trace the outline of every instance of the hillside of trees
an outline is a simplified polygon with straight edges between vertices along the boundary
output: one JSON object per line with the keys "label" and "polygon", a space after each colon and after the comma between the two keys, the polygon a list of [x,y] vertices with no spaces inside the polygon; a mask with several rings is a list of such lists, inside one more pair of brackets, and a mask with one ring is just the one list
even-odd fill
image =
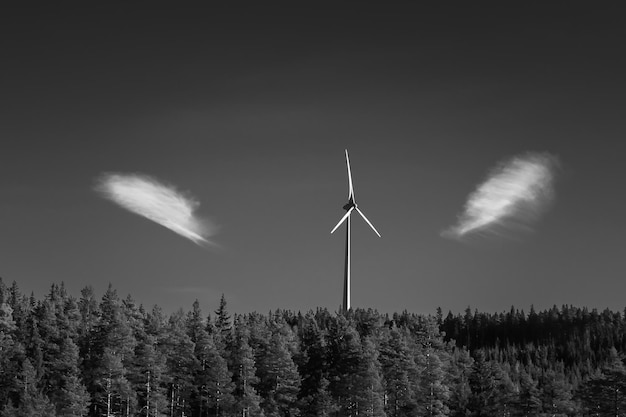
{"label": "hillside of trees", "polygon": [[513,308],[507,313],[490,314],[467,310],[462,314],[415,315],[406,312],[389,315],[360,308],[343,314],[321,309],[304,313],[279,310],[265,314],[230,314],[223,296],[214,311],[203,313],[197,300],[188,312],[179,311],[167,316],[157,305],[148,311],[129,296],[122,300],[111,286],[100,298],[88,285],[77,298],[67,293],[62,284],[53,286],[42,300],[21,293],[17,284],[6,285],[0,278],[0,416],[181,416],[192,417],[215,416],[312,416],[549,416],[626,415],[626,371],[622,355],[626,346],[626,320],[622,313],[564,306],[539,312],[531,308],[528,314]]}

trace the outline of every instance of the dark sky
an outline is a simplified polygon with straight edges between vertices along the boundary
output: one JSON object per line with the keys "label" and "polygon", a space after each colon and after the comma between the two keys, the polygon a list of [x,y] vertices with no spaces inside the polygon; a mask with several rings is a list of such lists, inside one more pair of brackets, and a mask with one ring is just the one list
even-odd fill
{"label": "dark sky", "polygon": [[[626,166],[624,160],[626,61],[623,15],[600,4],[564,2],[462,2],[423,6],[323,5],[314,1],[303,7],[158,6],[147,2],[139,4],[3,8],[0,24],[0,274],[5,282],[17,281],[22,291],[43,297],[52,283],[64,282],[71,295],[90,284],[101,295],[111,282],[123,298],[128,293],[148,307],[158,304],[166,310],[189,309],[196,297],[205,311],[214,310],[223,292],[232,311],[243,312],[282,308],[305,311],[320,306],[336,310],[341,303],[344,233],[328,234],[343,213],[347,190],[343,148],[349,148],[358,203],[382,235],[379,239],[358,217],[353,220],[353,306],[432,314],[437,306],[460,313],[468,306],[488,312],[566,304],[623,310],[626,290]],[[480,238],[468,243],[441,238],[440,232],[455,222],[468,196],[497,162],[528,151],[549,152],[561,160],[555,204],[530,233],[510,239]],[[95,179],[104,172],[143,173],[171,183],[194,195],[201,203],[198,213],[220,225],[215,248],[202,248],[163,227],[128,212],[103,199],[93,189]]]}

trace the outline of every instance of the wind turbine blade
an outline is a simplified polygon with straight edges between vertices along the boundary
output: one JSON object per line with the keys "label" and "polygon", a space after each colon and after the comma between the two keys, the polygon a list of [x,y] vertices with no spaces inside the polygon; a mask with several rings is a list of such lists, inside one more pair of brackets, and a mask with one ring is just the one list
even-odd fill
{"label": "wind turbine blade", "polygon": [[354,200],[354,195],[352,179],[350,165],[347,148],[345,151],[347,167],[348,176],[349,188],[349,194],[348,198],[350,201],[350,199]]}
{"label": "wind turbine blade", "polygon": [[356,207],[351,207],[341,219],[336,226],[332,229],[331,234],[348,218],[352,211]]}
{"label": "wind turbine blade", "polygon": [[360,209],[357,208],[359,207],[355,207],[357,212],[360,214],[367,223],[380,238],[381,236],[379,233],[372,224],[366,217]]}

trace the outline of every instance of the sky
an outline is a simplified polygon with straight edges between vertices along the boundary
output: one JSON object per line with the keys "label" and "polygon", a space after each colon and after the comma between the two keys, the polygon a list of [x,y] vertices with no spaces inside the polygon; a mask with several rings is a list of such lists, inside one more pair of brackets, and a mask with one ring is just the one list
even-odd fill
{"label": "sky", "polygon": [[[468,307],[489,312],[568,305],[624,310],[626,287],[626,166],[623,162],[626,83],[625,27],[618,12],[605,5],[558,2],[451,2],[432,4],[323,4],[186,6],[170,3],[4,6],[0,24],[0,276],[6,284],[15,280],[22,291],[42,299],[52,284],[62,282],[74,297],[88,284],[101,296],[110,283],[122,298],[129,294],[148,309],[157,304],[167,311],[188,310],[197,298],[204,312],[215,310],[223,293],[232,312],[267,312],[278,308],[304,312],[321,306],[336,312],[342,301],[345,229],[329,234],[344,213],[348,190],[344,151],[348,148],[357,203],[383,237],[378,238],[358,216],[352,219],[352,306],[387,312],[434,313],[437,307],[460,314]],[[498,164],[529,152],[557,159],[551,205],[527,229],[504,234],[479,233],[467,239],[447,239],[445,233],[461,216],[468,198]],[[170,185],[197,203],[193,212],[213,229],[207,246],[124,209],[97,191],[102,175],[142,175]]]}

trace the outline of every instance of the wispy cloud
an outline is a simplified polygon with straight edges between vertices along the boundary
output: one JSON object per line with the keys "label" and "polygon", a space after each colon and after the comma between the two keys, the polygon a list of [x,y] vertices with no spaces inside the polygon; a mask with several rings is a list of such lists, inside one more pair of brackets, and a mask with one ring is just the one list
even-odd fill
{"label": "wispy cloud", "polygon": [[505,161],[496,166],[485,181],[469,196],[463,212],[458,218],[457,224],[442,232],[442,236],[452,238],[460,238],[476,232],[490,232],[518,226],[530,229],[532,224],[550,205],[554,198],[553,186],[558,161],[557,157],[547,153],[527,153]]}
{"label": "wispy cloud", "polygon": [[209,243],[208,238],[216,232],[216,227],[206,220],[201,219],[194,213],[199,206],[199,202],[191,196],[182,193],[172,186],[164,184],[149,176],[136,174],[107,173],[98,177],[95,189],[100,195],[116,203],[127,210],[149,219],[175,232],[199,245]]}

